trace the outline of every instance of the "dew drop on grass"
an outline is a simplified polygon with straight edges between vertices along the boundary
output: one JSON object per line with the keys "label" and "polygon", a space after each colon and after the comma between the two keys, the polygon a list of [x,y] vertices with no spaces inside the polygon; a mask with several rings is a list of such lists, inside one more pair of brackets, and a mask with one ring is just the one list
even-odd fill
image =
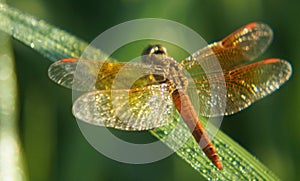
{"label": "dew drop on grass", "polygon": [[190,147],[189,149],[188,147],[185,151],[188,153],[192,152],[191,151]]}
{"label": "dew drop on grass", "polygon": [[163,132],[164,135],[167,135],[168,133],[167,129],[166,131],[165,129]]}
{"label": "dew drop on grass", "polygon": [[235,166],[239,165],[237,164],[239,163],[235,160],[231,162],[233,163],[232,164]]}

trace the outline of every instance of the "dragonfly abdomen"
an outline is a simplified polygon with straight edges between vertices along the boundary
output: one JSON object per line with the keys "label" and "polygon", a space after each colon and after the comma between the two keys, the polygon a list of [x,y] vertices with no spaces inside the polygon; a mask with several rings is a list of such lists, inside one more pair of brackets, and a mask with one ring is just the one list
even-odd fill
{"label": "dragonfly abdomen", "polygon": [[175,90],[172,94],[173,101],[176,108],[192,133],[192,134],[196,141],[200,146],[203,151],[206,155],[218,169],[222,170],[222,164],[217,152],[215,148],[211,142],[204,128],[199,119],[189,98],[186,92],[181,90]]}

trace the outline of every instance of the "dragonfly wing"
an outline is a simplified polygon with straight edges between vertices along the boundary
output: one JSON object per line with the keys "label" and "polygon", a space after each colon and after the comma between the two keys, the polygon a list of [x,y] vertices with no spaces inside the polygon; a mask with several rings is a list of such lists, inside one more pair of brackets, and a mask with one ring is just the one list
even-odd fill
{"label": "dragonfly wing", "polygon": [[[226,95],[226,106],[224,115],[230,115],[240,111],[246,108],[256,101],[270,94],[276,90],[290,78],[292,70],[291,65],[287,61],[278,59],[267,59],[262,61],[257,62],[247,65],[241,66],[229,71],[225,72],[224,74],[226,85],[227,94]],[[222,108],[223,104],[219,105],[215,102],[211,102],[213,96],[222,99],[223,94],[220,92],[219,96],[216,90],[212,96],[211,87],[217,87],[221,85],[219,77],[212,74],[211,75],[201,76],[200,77],[198,82],[195,82],[195,87],[198,89],[200,101],[200,114],[207,117],[214,116],[222,116],[223,114],[217,112],[211,113],[211,107],[216,106]],[[193,88],[193,85],[190,86]]]}
{"label": "dragonfly wing", "polygon": [[[164,80],[165,79],[164,75],[165,73],[163,67],[157,65],[153,65],[143,64],[136,62],[131,63],[131,62],[126,63],[124,62],[102,62],[90,60],[81,60],[71,58],[58,61],[54,63],[49,67],[48,72],[49,77],[55,82],[65,87],[76,90],[81,91],[102,90],[106,90],[111,89],[113,84],[119,88],[130,88],[130,86],[134,86],[141,87],[151,84],[155,84]],[[157,76],[154,78],[153,73]]]}
{"label": "dragonfly wing", "polygon": [[226,114],[233,114],[247,107],[256,101],[270,94],[275,91],[290,78],[292,70],[291,65],[287,61],[278,59],[267,59],[255,63],[237,68],[226,73],[225,75],[227,91],[227,99]]}
{"label": "dragonfly wing", "polygon": [[92,90],[96,80],[99,68],[100,67],[102,66],[102,63],[97,61],[91,61],[81,60],[70,58],[66,59],[63,59],[54,63],[50,66],[48,70],[48,74],[49,78],[58,84],[71,89],[74,88],[74,89],[84,91],[88,90]]}
{"label": "dragonfly wing", "polygon": [[[267,25],[263,23],[251,23],[242,27],[229,35],[219,42],[220,46],[212,49],[218,54],[223,52],[222,48],[228,49],[223,56],[229,55],[231,60],[233,57],[233,65],[228,68],[241,64],[240,60],[241,61],[247,61],[252,60],[261,54],[267,49],[271,42],[273,38],[273,32],[271,28]],[[228,65],[228,62],[224,62],[224,64]]]}
{"label": "dragonfly wing", "polygon": [[102,90],[90,92],[82,95],[73,103],[73,113],[75,117],[81,120],[94,125],[110,127],[123,130],[147,130],[168,124],[173,121],[172,116],[174,111],[171,97],[168,88],[164,83],[159,85],[155,85],[127,90]]}
{"label": "dragonfly wing", "polygon": [[[220,70],[220,65],[223,70],[229,70],[235,67],[248,62],[252,60],[258,56],[265,51],[271,42],[273,37],[273,33],[271,29],[268,25],[262,23],[258,23],[254,22],[246,25],[240,28],[226,37],[222,40],[218,42],[213,43],[208,46],[201,49],[185,59],[180,62],[187,70],[192,69],[196,66],[202,66],[202,70],[197,71],[209,71],[211,72]],[[214,62],[212,61],[217,60]]]}

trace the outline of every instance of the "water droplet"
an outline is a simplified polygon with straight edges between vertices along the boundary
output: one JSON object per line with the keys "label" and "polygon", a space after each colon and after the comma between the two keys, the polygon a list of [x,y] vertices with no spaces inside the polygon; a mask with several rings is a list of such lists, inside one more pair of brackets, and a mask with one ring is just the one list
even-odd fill
{"label": "water droplet", "polygon": [[224,143],[222,144],[223,148],[228,148],[228,145]]}
{"label": "water droplet", "polygon": [[239,163],[235,160],[231,163],[235,166],[239,165],[237,164]]}
{"label": "water droplet", "polygon": [[252,85],[254,92],[258,92],[258,90],[256,86],[254,85],[256,84],[252,84]]}
{"label": "water droplet", "polygon": [[201,171],[203,174],[207,174],[208,173],[207,169],[201,169]]}
{"label": "water droplet", "polygon": [[245,171],[245,167],[241,165],[240,164],[239,169],[243,174]]}
{"label": "water droplet", "polygon": [[190,153],[192,151],[190,150],[192,149],[188,148],[187,147],[186,152]]}
{"label": "water droplet", "polygon": [[246,96],[243,94],[241,94],[241,98],[244,100],[246,100]]}

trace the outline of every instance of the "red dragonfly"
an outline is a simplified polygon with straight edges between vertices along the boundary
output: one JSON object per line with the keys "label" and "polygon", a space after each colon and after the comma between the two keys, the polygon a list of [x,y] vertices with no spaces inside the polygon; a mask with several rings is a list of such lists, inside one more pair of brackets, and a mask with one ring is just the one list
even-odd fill
{"label": "red dragonfly", "polygon": [[[87,90],[88,76],[95,77],[95,82],[89,91],[80,96],[74,103],[72,110],[75,117],[88,123],[99,126],[105,126],[123,130],[131,130],[138,131],[151,129],[166,125],[173,121],[172,116],[174,107],[186,123],[195,139],[206,155],[218,169],[222,170],[221,160],[215,148],[211,142],[199,118],[187,92],[188,87],[196,88],[200,103],[199,114],[206,117],[229,115],[236,113],[246,108],[256,101],[275,91],[290,78],[292,71],[291,65],[286,60],[271,58],[256,62],[250,62],[266,50],[272,39],[273,35],[272,31],[268,25],[254,22],[243,26],[220,41],[211,44],[201,49],[185,59],[179,62],[168,56],[165,48],[160,45],[149,46],[144,52],[143,63],[107,62],[81,60],[74,58],[63,59],[52,64],[49,68],[49,77],[55,82],[66,87],[81,90]],[[225,81],[224,86],[227,93],[223,96],[211,91],[211,87],[223,86],[217,74],[221,74]],[[131,85],[126,85],[126,77],[136,72],[146,74]],[[121,69],[125,69],[128,73],[121,76],[124,80],[118,85],[119,89],[113,89],[113,83]],[[215,69],[212,60],[215,56],[222,69]],[[212,97],[225,101],[226,105],[221,103],[222,101],[211,102]],[[205,72],[201,66],[210,67],[211,72]],[[210,112],[212,107],[225,111]],[[192,77],[186,77],[183,70],[187,71]],[[79,71],[79,75],[85,75],[82,79],[74,74]],[[129,94],[129,107],[126,101]],[[76,70],[77,65],[84,67]]]}

